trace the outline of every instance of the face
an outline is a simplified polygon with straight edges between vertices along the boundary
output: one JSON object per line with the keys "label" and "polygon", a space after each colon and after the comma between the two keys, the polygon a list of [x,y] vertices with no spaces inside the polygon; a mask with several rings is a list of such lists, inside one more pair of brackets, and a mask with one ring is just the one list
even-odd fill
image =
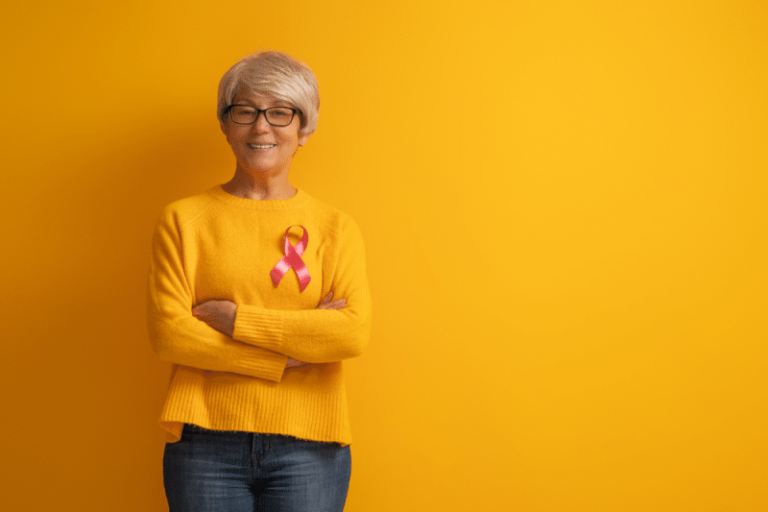
{"label": "face", "polygon": [[[298,111],[289,126],[279,127],[269,125],[262,111],[254,123],[247,125],[236,124],[228,117],[221,126],[228,142],[231,146],[237,162],[238,170],[254,173],[274,175],[287,174],[291,161],[299,146],[303,146],[310,135],[299,134],[300,118]],[[282,106],[293,107],[289,103],[269,97],[256,96],[246,91],[237,93],[232,104],[250,105],[259,109]]]}

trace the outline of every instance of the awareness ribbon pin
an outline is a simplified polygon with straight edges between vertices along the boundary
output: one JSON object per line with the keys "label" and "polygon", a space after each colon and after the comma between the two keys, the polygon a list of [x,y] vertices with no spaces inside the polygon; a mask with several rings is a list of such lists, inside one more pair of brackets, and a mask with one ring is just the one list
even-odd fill
{"label": "awareness ribbon pin", "polygon": [[276,288],[281,280],[291,267],[293,268],[299,280],[300,290],[302,293],[311,280],[309,272],[301,257],[305,250],[308,244],[308,234],[306,229],[300,225],[296,225],[303,229],[303,235],[299,242],[294,246],[290,243],[288,235],[291,228],[296,226],[289,226],[285,232],[284,243],[284,255],[271,271],[270,273],[274,286]]}

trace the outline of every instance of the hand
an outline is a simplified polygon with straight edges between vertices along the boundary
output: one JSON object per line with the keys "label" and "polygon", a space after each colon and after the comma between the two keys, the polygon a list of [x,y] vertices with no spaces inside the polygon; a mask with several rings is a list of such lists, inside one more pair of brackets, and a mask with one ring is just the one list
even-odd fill
{"label": "hand", "polygon": [[193,316],[199,320],[207,324],[214,329],[230,337],[233,336],[237,308],[236,304],[228,300],[210,300],[195,306],[192,310]]}
{"label": "hand", "polygon": [[331,302],[333,295],[332,290],[319,304],[316,309],[342,309],[346,304],[346,299],[342,299],[335,301]]}
{"label": "hand", "polygon": [[285,367],[287,369],[296,368],[306,366],[311,364],[311,363],[300,361],[289,357],[287,363]]}

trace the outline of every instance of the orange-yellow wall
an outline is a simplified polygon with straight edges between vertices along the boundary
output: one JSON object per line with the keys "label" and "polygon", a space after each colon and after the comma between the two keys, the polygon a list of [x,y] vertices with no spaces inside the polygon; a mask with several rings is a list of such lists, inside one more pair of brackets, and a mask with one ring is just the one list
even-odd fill
{"label": "orange-yellow wall", "polygon": [[451,512],[768,511],[767,323],[768,255],[768,6],[763,1],[390,1],[58,2],[43,0],[2,7],[2,295],[2,510],[165,511],[161,465],[164,436],[157,423],[170,369],[150,352],[144,325],[144,290],[151,230],[162,205],[229,179],[235,166],[214,114],[217,81],[232,62],[257,49],[282,49],[311,64],[320,80],[322,103],[318,131],[296,157],[291,173],[295,185],[355,216],[366,237],[376,320],[369,352],[347,364],[354,437],[354,471],[346,512],[445,511]]}

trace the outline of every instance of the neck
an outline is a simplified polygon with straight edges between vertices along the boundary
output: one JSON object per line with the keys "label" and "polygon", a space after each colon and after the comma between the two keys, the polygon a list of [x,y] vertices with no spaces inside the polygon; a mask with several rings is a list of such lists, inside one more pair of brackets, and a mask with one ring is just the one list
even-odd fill
{"label": "neck", "polygon": [[276,175],[272,175],[259,173],[251,173],[238,168],[233,178],[221,186],[225,191],[235,196],[255,200],[269,200],[288,199],[293,197],[297,194],[297,189],[291,185],[288,179],[287,173],[281,173]]}

